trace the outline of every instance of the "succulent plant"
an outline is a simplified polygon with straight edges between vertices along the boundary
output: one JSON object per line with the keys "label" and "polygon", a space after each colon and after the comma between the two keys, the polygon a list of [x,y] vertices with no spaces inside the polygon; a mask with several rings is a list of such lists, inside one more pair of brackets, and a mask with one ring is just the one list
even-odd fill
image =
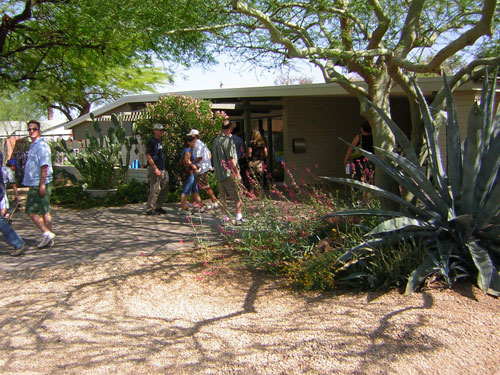
{"label": "succulent plant", "polygon": [[[76,168],[83,178],[88,189],[109,189],[115,187],[117,180],[117,175],[115,168],[119,171],[118,181],[123,178],[130,162],[130,151],[133,143],[133,139],[126,137],[126,132],[120,120],[113,114],[111,118],[113,123],[108,129],[106,134],[103,134],[99,124],[92,114],[93,128],[97,136],[91,135],[87,130],[86,137],[87,143],[85,149],[81,152],[76,152],[68,147],[65,140],[60,140],[56,146],[56,150],[65,154],[69,162]],[[126,162],[122,164],[122,147],[124,146],[126,150]]]}
{"label": "succulent plant", "polygon": [[405,156],[378,148],[379,156],[360,150],[363,155],[394,179],[401,187],[413,195],[414,199],[410,202],[397,195],[365,183],[344,178],[324,177],[324,179],[350,185],[382,196],[400,204],[400,211],[366,210],[351,210],[335,213],[327,216],[364,215],[378,215],[386,219],[365,235],[364,242],[346,251],[337,261],[345,263],[355,261],[357,255],[363,248],[392,244],[411,238],[420,238],[428,247],[428,255],[421,265],[409,275],[405,293],[411,293],[431,275],[440,274],[450,283],[459,277],[469,274],[477,274],[477,284],[483,291],[496,296],[500,296],[500,277],[498,268],[500,256],[500,114],[495,117],[494,105],[495,101],[496,80],[490,85],[486,77],[480,102],[474,104],[468,119],[467,137],[463,143],[460,138],[455,103],[445,77],[444,82],[446,94],[446,165],[442,162],[440,149],[437,142],[438,132],[437,121],[433,116],[420,89],[415,83],[425,128],[427,171],[419,164],[417,154],[406,136],[395,123],[379,109],[374,107],[390,127],[403,151]]}

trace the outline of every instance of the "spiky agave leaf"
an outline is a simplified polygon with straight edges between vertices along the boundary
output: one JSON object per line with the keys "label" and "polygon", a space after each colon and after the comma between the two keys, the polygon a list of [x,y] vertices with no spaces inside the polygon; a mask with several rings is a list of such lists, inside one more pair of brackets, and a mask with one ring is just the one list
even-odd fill
{"label": "spiky agave leaf", "polygon": [[466,245],[476,266],[479,271],[478,276],[478,284],[481,289],[485,292],[490,288],[491,282],[495,268],[491,259],[486,249],[476,243],[471,242]]}
{"label": "spiky agave leaf", "polygon": [[384,120],[394,135],[396,141],[401,147],[408,159],[414,164],[418,164],[418,158],[414,148],[409,140],[405,134],[393,120],[380,108],[376,106],[370,101],[368,102],[371,106]]}
{"label": "spiky agave leaf", "polygon": [[368,233],[369,236],[380,235],[380,234],[393,232],[405,230],[420,230],[418,231],[425,230],[432,231],[436,229],[435,226],[431,225],[426,221],[420,220],[413,218],[403,216],[390,219],[383,222],[376,226],[373,230]]}
{"label": "spiky agave leaf", "polygon": [[431,257],[426,257],[422,263],[409,275],[408,280],[405,291],[406,295],[410,294],[416,290],[427,278],[435,272],[435,266],[434,262]]}
{"label": "spiky agave leaf", "polygon": [[339,183],[350,186],[356,187],[362,190],[370,192],[378,195],[384,198],[389,199],[397,203],[406,207],[420,216],[430,218],[432,215],[432,213],[421,209],[412,204],[412,203],[405,200],[399,196],[378,187],[373,185],[361,182],[356,180],[337,177],[320,176],[320,178],[325,180]]}
{"label": "spiky agave leaf", "polygon": [[[401,186],[409,191],[413,194],[430,210],[439,212],[442,217],[455,217],[454,213],[450,211],[450,206],[446,204],[445,200],[434,187],[423,172],[420,166],[414,164],[407,159],[395,153],[378,148],[377,148],[381,154],[398,165],[405,173],[402,180]],[[410,181],[414,181],[414,183],[410,185]]]}
{"label": "spiky agave leaf", "polygon": [[424,126],[426,136],[427,148],[429,155],[430,161],[429,165],[431,169],[433,178],[441,196],[445,199],[447,204],[451,204],[451,198],[445,182],[446,178],[442,164],[441,155],[438,144],[437,137],[438,133],[436,129],[432,115],[422,92],[414,80],[414,87],[417,94],[419,104]]}
{"label": "spiky agave leaf", "polygon": [[[421,171],[421,167],[416,166],[410,161],[392,152],[381,149],[377,147],[375,148],[383,155],[387,156],[388,159],[398,164],[398,160],[406,164],[411,171],[408,175],[401,173],[401,169],[374,154],[356,146],[349,145],[359,152],[370,161],[380,168],[397,183],[415,196],[426,205],[426,209],[430,211],[439,211],[444,216],[448,215],[448,208],[436,194],[436,190]],[[431,200],[427,197],[431,195]],[[347,145],[347,142],[343,140]]]}
{"label": "spiky agave leaf", "polygon": [[461,200],[462,170],[463,170],[462,161],[462,147],[461,143],[458,123],[458,119],[455,102],[445,74],[444,75],[444,81],[446,97],[447,117],[446,135],[447,165],[447,169],[451,191],[451,195],[453,208],[456,212],[461,212],[462,205]]}

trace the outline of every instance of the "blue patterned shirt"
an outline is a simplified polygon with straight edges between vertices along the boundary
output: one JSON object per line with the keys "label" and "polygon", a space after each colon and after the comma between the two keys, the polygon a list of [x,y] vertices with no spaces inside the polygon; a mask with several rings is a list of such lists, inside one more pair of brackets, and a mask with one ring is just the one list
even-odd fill
{"label": "blue patterned shirt", "polygon": [[23,181],[23,185],[31,187],[34,186],[39,186],[40,180],[41,166],[48,165],[46,180],[45,181],[46,184],[51,182],[53,173],[51,159],[51,151],[50,147],[44,139],[40,138],[33,142],[30,146],[26,163]]}

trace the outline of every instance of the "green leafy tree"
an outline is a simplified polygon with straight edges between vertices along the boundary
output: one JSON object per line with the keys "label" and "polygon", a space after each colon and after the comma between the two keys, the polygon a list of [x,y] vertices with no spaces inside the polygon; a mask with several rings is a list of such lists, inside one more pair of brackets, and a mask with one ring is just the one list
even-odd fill
{"label": "green leafy tree", "polygon": [[[411,78],[418,74],[440,74],[443,64],[458,54],[471,54],[469,47],[486,39],[493,34],[494,16],[498,12],[496,0],[431,1],[419,0],[402,1],[386,0],[324,0],[310,1],[262,0],[249,1],[241,0],[212,0],[225,12],[226,20],[217,26],[195,25],[189,28],[171,31],[171,33],[185,33],[202,30],[211,34],[221,49],[234,51],[234,57],[263,66],[274,67],[292,63],[298,59],[306,60],[321,69],[327,83],[336,82],[360,101],[360,114],[366,118],[372,127],[375,144],[385,150],[392,150],[395,145],[394,136],[381,117],[368,103],[373,103],[390,116],[389,93],[395,84],[399,85],[409,99],[412,125],[412,141],[417,149],[422,148],[424,130],[416,91],[411,82]],[[484,66],[494,66],[500,64],[500,57],[496,55],[472,60],[452,77],[449,82],[452,90],[466,81],[484,75]],[[390,180],[384,173],[376,173],[376,181],[379,186],[389,187]],[[442,106],[445,93],[441,90],[435,97],[433,107]],[[358,81],[351,79],[353,73],[358,77]],[[359,79],[365,82],[365,86],[359,85]]]}
{"label": "green leafy tree", "polygon": [[178,163],[181,158],[186,135],[192,129],[197,129],[200,133],[200,137],[211,149],[211,144],[216,135],[222,128],[222,123],[227,117],[225,113],[217,111],[213,112],[210,107],[211,103],[208,101],[195,99],[191,97],[179,95],[167,95],[160,98],[157,102],[148,105],[144,114],[135,124],[137,133],[141,136],[141,141],[145,144],[153,133],[153,125],[158,122],[165,125],[165,135],[162,142],[164,151],[167,170],[171,172],[171,181],[176,181],[179,171]]}
{"label": "green leafy tree", "polygon": [[95,63],[101,60],[109,64],[122,64],[123,60],[135,59],[151,61],[152,57],[189,64],[194,62],[211,60],[204,48],[204,37],[200,34],[194,34],[184,37],[165,38],[164,30],[179,26],[186,26],[194,22],[199,24],[200,18],[205,18],[206,7],[201,0],[183,0],[179,1],[167,0],[129,0],[125,7],[123,1],[113,0],[106,1],[92,0],[71,1],[63,0],[37,0],[33,1],[12,1],[2,2],[1,9],[3,14],[0,26],[0,75],[2,83],[9,82],[21,83],[27,80],[48,78],[67,62],[80,58]]}
{"label": "green leafy tree", "polygon": [[37,102],[33,101],[31,96],[28,92],[13,91],[11,92],[3,92],[0,98],[0,121],[4,122],[13,121],[19,121],[26,122],[32,119],[35,119],[46,116],[46,112],[41,109]]}
{"label": "green leafy tree", "polygon": [[131,0],[126,2],[115,0],[104,1],[96,0],[69,1],[65,0],[37,0],[33,1],[3,1],[0,5],[2,16],[0,26],[0,90],[19,90],[28,88],[33,91],[41,105],[54,107],[62,111],[68,119],[75,114],[87,113],[92,102],[98,104],[121,95],[145,90],[151,91],[152,85],[165,80],[166,75],[152,68],[154,61],[185,64],[208,63],[213,60],[205,47],[206,37],[200,33],[180,36],[165,36],[165,30],[199,23],[203,20],[217,19],[217,13],[207,17],[209,10],[203,0]]}
{"label": "green leafy tree", "polygon": [[[29,94],[34,102],[38,103],[41,108],[53,108],[64,114],[68,121],[90,112],[92,106],[101,105],[112,100],[116,100],[125,95],[144,92],[156,92],[155,88],[159,83],[171,82],[171,76],[163,72],[158,68],[141,66],[140,62],[129,62],[125,65],[111,65],[106,66],[101,62],[86,61],[76,60],[72,65],[56,71],[52,75],[59,75],[58,79],[52,78],[44,80],[34,80],[29,83]],[[64,84],[58,83],[64,80]]]}

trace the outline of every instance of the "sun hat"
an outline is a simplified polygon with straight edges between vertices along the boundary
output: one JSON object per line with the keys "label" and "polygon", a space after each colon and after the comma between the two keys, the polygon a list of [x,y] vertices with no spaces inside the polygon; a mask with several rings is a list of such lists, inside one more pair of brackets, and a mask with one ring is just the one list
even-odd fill
{"label": "sun hat", "polygon": [[191,131],[186,135],[189,136],[199,136],[199,131],[195,129],[191,129]]}

